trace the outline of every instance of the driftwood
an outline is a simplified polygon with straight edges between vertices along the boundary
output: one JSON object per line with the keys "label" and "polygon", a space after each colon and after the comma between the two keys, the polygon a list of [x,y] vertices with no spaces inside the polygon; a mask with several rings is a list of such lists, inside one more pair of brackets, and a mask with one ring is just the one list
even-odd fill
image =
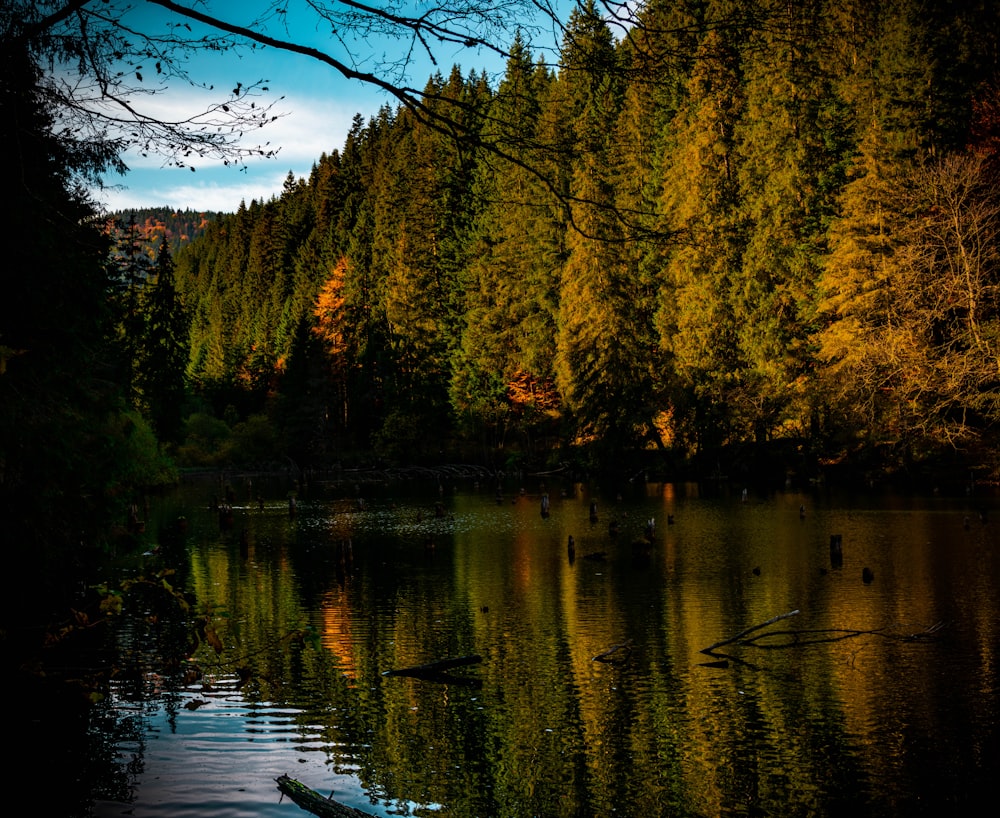
{"label": "driftwood", "polygon": [[592,661],[606,662],[607,663],[613,662],[620,658],[614,655],[620,651],[625,651],[624,657],[627,658],[631,651],[632,640],[630,639],[622,643],[614,645],[607,650],[593,657]]}
{"label": "driftwood", "polygon": [[[779,621],[797,615],[799,611],[795,610],[777,616],[743,631],[730,638],[717,642],[701,650],[704,654],[715,655],[715,650],[724,646],[734,644],[766,649],[777,649],[828,642],[834,642],[864,636],[874,636],[901,641],[924,641],[933,638],[935,634],[945,626],[943,620],[920,631],[902,633],[882,628],[860,630],[856,629],[824,629],[792,631],[778,630],[758,634],[757,632]],[[705,666],[716,666],[713,662]]]}
{"label": "driftwood", "polygon": [[307,787],[300,782],[285,775],[275,779],[281,793],[287,796],[301,808],[323,818],[372,818],[371,814],[334,801]]}
{"label": "driftwood", "polygon": [[720,647],[738,642],[746,636],[751,633],[766,627],[779,621],[799,614],[799,610],[794,610],[774,617],[764,622],[747,629],[727,639],[715,643],[701,650],[702,653],[710,653],[714,650]]}
{"label": "driftwood", "polygon": [[469,681],[450,675],[446,671],[459,667],[475,664],[482,662],[482,657],[478,655],[468,655],[468,656],[437,660],[432,662],[405,668],[384,671],[382,676],[406,676],[439,681]]}

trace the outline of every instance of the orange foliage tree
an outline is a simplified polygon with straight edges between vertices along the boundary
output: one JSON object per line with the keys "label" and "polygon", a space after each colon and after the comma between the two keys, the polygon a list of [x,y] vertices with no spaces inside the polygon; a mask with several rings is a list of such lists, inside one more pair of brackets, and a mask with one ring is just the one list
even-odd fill
{"label": "orange foliage tree", "polygon": [[345,299],[343,293],[348,264],[346,258],[341,257],[334,266],[319,292],[313,312],[317,322],[312,331],[324,342],[330,355],[330,364],[335,374],[342,377],[346,373],[347,364],[346,318],[344,309]]}

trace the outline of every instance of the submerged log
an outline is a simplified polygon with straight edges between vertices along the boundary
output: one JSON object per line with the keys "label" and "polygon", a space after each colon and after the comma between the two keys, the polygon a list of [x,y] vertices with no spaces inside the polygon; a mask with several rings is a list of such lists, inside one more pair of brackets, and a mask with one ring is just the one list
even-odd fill
{"label": "submerged log", "polygon": [[830,555],[831,567],[836,568],[842,567],[843,561],[842,534],[832,534],[830,537]]}
{"label": "submerged log", "polygon": [[372,818],[371,814],[334,801],[307,787],[300,782],[285,775],[276,779],[279,791],[303,809],[323,818]]}
{"label": "submerged log", "polygon": [[[631,648],[633,641],[631,638],[622,643],[614,645],[605,651],[593,657],[592,661],[612,663],[618,659],[627,659],[631,652]],[[623,656],[615,656],[620,652],[624,652]]]}
{"label": "submerged log", "polygon": [[433,678],[441,676],[446,671],[458,667],[466,666],[482,662],[482,657],[478,655],[471,655],[462,657],[448,658],[406,668],[383,671],[383,676],[408,676],[422,678]]}

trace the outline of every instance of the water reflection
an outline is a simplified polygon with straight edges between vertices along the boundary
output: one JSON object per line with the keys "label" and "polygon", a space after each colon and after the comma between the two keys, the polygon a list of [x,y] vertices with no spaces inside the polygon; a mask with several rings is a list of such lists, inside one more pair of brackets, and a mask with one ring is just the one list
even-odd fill
{"label": "water reflection", "polygon": [[[232,523],[221,527],[201,485],[186,486],[158,508],[164,528],[181,513],[188,519],[182,580],[212,617],[218,643],[205,642],[196,659],[207,676],[181,693],[198,707],[175,706],[165,728],[152,716],[133,815],[178,814],[200,799],[220,814],[287,815],[298,808],[278,800],[273,781],[283,773],[376,815],[431,812],[458,816],[591,815],[929,815],[975,803],[997,766],[999,574],[996,532],[987,522],[964,526],[968,506],[962,499],[848,498],[790,492],[766,496],[687,485],[565,486],[382,485],[318,484],[297,488],[295,514],[289,513],[287,485],[257,483],[253,502],[234,497]],[[484,661],[453,671],[465,678],[449,684],[383,674],[437,659],[476,654]],[[728,643],[707,656],[702,649],[792,610],[799,612],[753,632],[754,644]],[[830,563],[830,534],[843,538],[843,564]]]}

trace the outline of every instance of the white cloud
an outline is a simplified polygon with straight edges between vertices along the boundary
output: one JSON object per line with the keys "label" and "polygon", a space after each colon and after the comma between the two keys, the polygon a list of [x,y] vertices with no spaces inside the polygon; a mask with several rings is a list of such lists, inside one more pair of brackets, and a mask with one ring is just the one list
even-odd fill
{"label": "white cloud", "polygon": [[[308,177],[311,167],[322,155],[342,148],[355,114],[360,112],[366,118],[376,110],[364,111],[330,98],[296,97],[284,98],[276,103],[274,111],[283,115],[273,122],[248,134],[243,143],[248,146],[267,145],[277,151],[273,158],[251,158],[237,165],[224,165],[220,160],[198,159],[191,161],[188,168],[166,167],[162,156],[130,154],[124,157],[131,171],[124,177],[105,180],[110,187],[93,195],[109,211],[166,206],[179,209],[235,211],[241,201],[266,200],[279,194],[289,170],[297,177]],[[199,103],[189,95],[184,99],[164,93],[147,112],[166,118],[176,118],[190,114]]]}
{"label": "white cloud", "polygon": [[[204,179],[194,182],[196,174],[190,174],[190,180],[185,178],[183,170],[167,170],[153,174],[135,174],[135,180],[126,188],[101,191],[96,197],[108,211],[161,207],[182,210],[234,212],[241,201],[266,200],[279,193],[289,168],[284,168],[279,172],[247,178],[238,170],[230,169],[220,178],[219,172],[197,173]],[[295,176],[305,176],[303,172]]]}

